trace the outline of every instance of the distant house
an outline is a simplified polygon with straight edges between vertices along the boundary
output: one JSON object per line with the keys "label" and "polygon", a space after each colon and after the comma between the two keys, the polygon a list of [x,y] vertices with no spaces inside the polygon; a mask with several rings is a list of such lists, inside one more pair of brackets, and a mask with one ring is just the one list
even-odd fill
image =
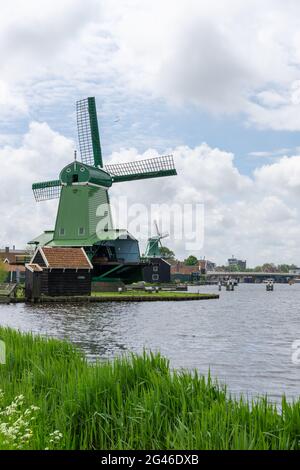
{"label": "distant house", "polygon": [[30,300],[39,299],[42,295],[49,296],[71,296],[82,295],[86,296],[91,294],[91,272],[93,267],[83,248],[67,248],[45,247],[39,247],[35,252],[30,262],[26,266],[25,291],[26,299]]}
{"label": "distant house", "polygon": [[171,281],[189,282],[196,276],[201,273],[199,263],[196,265],[190,266],[181,261],[176,261],[172,263],[171,270]]}
{"label": "distant house", "polygon": [[171,278],[171,266],[169,262],[162,258],[153,258],[147,258],[148,263],[143,269],[143,281],[151,283],[166,283],[170,282]]}
{"label": "distant house", "polygon": [[25,266],[21,264],[11,264],[5,261],[4,265],[7,272],[7,278],[6,282],[13,283],[24,283],[25,281]]}
{"label": "distant house", "polygon": [[209,271],[215,271],[216,267],[216,264],[208,260],[204,259],[199,261],[199,265],[201,273],[201,274],[205,274]]}
{"label": "distant house", "polygon": [[31,257],[26,250],[17,250],[13,245],[13,248],[7,247],[4,249],[0,249],[0,259],[4,264],[5,268],[7,272],[7,282],[17,283],[21,282],[21,283],[25,282],[25,263],[29,261]]}
{"label": "distant house", "polygon": [[236,259],[233,255],[232,257],[228,259],[228,265],[229,267],[233,267],[240,271],[245,271],[246,269],[246,260],[242,260]]}
{"label": "distant house", "polygon": [[201,259],[203,260],[198,260],[197,264],[192,266],[188,265],[181,261],[173,261],[171,268],[171,279],[180,281],[184,282],[195,281],[199,281],[202,275],[205,275],[209,271],[215,271],[216,267],[215,263],[205,259]]}

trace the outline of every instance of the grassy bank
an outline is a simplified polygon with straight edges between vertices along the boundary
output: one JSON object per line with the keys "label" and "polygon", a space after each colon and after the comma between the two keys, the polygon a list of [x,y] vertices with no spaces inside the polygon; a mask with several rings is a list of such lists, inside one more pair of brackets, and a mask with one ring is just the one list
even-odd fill
{"label": "grassy bank", "polygon": [[167,291],[149,292],[141,290],[127,290],[129,291],[115,292],[93,292],[92,295],[95,296],[105,297],[108,296],[118,297],[123,296],[127,297],[128,296],[139,297],[143,296],[147,297],[152,296],[164,298],[165,297],[189,297],[194,296],[196,295],[201,297],[205,297],[207,294],[203,293],[203,294],[192,293],[171,291]]}
{"label": "grassy bank", "polygon": [[[168,301],[187,301],[216,299],[220,298],[218,294],[210,293],[189,293],[183,292],[161,291],[156,292],[138,291],[131,290],[133,291],[115,292],[92,292],[91,296],[61,296],[57,297],[43,296],[42,295],[38,302],[53,303],[62,303],[66,302],[69,303],[80,302],[85,303],[89,302],[93,303],[102,302],[123,302]],[[9,301],[16,303],[25,302],[25,296],[17,296],[16,300],[13,298]],[[3,301],[9,302],[8,297]]]}
{"label": "grassy bank", "polygon": [[50,448],[71,449],[300,449],[300,402],[290,405],[283,399],[281,412],[277,412],[275,406],[262,399],[250,404],[243,400],[231,399],[227,394],[208,379],[186,372],[171,373],[167,360],[157,355],[134,356],[92,366],[88,365],[81,353],[68,343],[50,339],[46,340],[0,327],[0,337],[6,344],[6,365],[0,365],[0,409],[0,449],[17,447],[40,449]]}
{"label": "grassy bank", "polygon": [[125,300],[138,300],[138,299],[151,301],[158,300],[192,300],[211,299],[215,299],[219,298],[219,294],[208,293],[190,293],[178,291],[167,291],[149,292],[141,290],[128,290],[130,291],[116,292],[92,292],[92,297],[96,298],[100,300],[109,299],[114,301]]}

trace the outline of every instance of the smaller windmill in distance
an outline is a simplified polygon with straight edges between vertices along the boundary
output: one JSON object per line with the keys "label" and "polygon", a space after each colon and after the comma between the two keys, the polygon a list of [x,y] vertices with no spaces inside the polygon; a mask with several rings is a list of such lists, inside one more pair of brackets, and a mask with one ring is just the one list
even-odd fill
{"label": "smaller windmill in distance", "polygon": [[146,258],[152,258],[159,257],[159,259],[162,255],[161,251],[162,245],[161,240],[168,237],[169,235],[166,231],[163,235],[160,231],[156,220],[154,220],[154,224],[156,231],[157,235],[153,236],[148,239],[146,250],[144,256]]}
{"label": "smaller windmill in distance", "polygon": [[147,246],[145,251],[144,258],[150,263],[143,270],[143,281],[153,283],[170,282],[171,278],[171,267],[169,263],[162,256],[161,248],[163,248],[161,240],[168,237],[170,235],[166,232],[161,234],[157,222],[155,219],[154,224],[156,231],[156,235],[152,236],[148,239]]}

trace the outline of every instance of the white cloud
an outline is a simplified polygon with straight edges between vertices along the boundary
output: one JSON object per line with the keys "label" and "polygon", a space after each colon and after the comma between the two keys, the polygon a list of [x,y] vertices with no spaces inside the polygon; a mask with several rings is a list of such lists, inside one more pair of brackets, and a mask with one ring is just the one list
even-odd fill
{"label": "white cloud", "polygon": [[116,60],[124,78],[134,90],[145,90],[153,96],[162,97],[172,103],[185,105],[194,104],[215,114],[243,112],[247,116],[249,123],[265,128],[299,130],[299,71],[300,59],[299,48],[300,4],[294,0],[283,3],[277,0],[268,0],[261,2],[254,0],[247,0],[240,2],[234,0],[202,2],[188,0],[183,3],[166,0],[162,1],[140,2],[133,0],[124,3],[116,18],[113,37],[118,45]]}
{"label": "white cloud", "polygon": [[[87,80],[87,76],[95,65],[101,45],[99,40],[97,53],[93,48],[90,31],[101,16],[101,8],[97,0],[87,0],[83,2],[79,0],[44,0],[42,6],[39,0],[29,0],[25,2],[18,0],[13,0],[1,6],[0,27],[0,118],[3,122],[7,116],[18,118],[29,111],[32,112],[34,106],[44,107],[58,101],[62,102],[63,98],[70,99],[71,89],[80,88]],[[84,62],[90,57],[89,64]],[[93,59],[89,56],[93,52]]]}
{"label": "white cloud", "polygon": [[286,155],[290,154],[295,150],[291,148],[278,148],[280,149],[276,149],[267,151],[255,151],[251,152],[248,154],[249,156],[258,157],[263,157],[261,158],[268,157],[277,157]]}
{"label": "white cloud", "polygon": [[265,165],[260,168],[256,169],[255,173],[254,173],[257,186],[263,190],[270,188],[270,191],[275,195],[279,194],[289,198],[299,197],[300,193],[300,156],[293,156],[291,157],[283,157],[277,162],[271,165]]}
{"label": "white cloud", "polygon": [[[104,111],[117,112],[124,121],[128,115],[122,108],[124,100],[132,99],[133,107],[140,108],[153,99],[162,100],[172,106],[196,107],[217,115],[239,113],[245,115],[245,123],[261,128],[296,131],[300,129],[300,33],[300,3],[295,0],[280,1],[276,0],[236,0],[201,2],[194,0],[182,2],[151,0],[111,0],[107,2],[96,0],[46,0],[42,2],[35,0],[12,0],[1,5],[0,28],[0,152],[1,172],[0,205],[2,223],[0,244],[15,243],[22,245],[41,229],[54,227],[55,203],[35,205],[30,189],[32,181],[57,178],[60,168],[72,158],[74,144],[44,123],[32,122],[27,133],[22,138],[23,128],[18,128],[17,119],[23,115],[28,121],[40,118],[48,122],[47,112],[51,106],[57,110],[51,114],[51,123],[63,114],[61,110],[65,103],[88,94],[101,95]],[[234,250],[236,255],[249,258],[252,263],[269,260],[298,262],[300,170],[298,151],[293,157],[281,156],[289,149],[276,149],[272,152],[252,152],[252,156],[275,157],[277,161],[258,167],[250,177],[241,174],[237,168],[232,154],[203,144],[192,148],[174,143],[168,151],[175,155],[178,177],[116,185],[111,194],[125,193],[134,201],[138,198],[142,202],[205,202],[206,225],[204,254],[221,262]],[[135,148],[113,153],[111,161],[128,160],[157,155],[156,151],[150,149],[141,156]],[[137,115],[133,113],[132,131],[143,148],[151,147],[144,137],[142,123],[136,123]],[[14,124],[11,136],[6,126],[8,119]],[[124,141],[123,128],[115,133]],[[175,247],[184,256],[182,244]],[[67,115],[66,127],[73,117]]]}
{"label": "white cloud", "polygon": [[21,114],[26,114],[28,110],[28,107],[24,97],[19,94],[17,90],[11,90],[6,82],[0,80],[0,106],[2,117],[12,114],[13,115],[18,113]]}
{"label": "white cloud", "polygon": [[116,92],[143,100],[147,97],[162,99],[168,103],[184,106],[192,105],[216,114],[245,113],[247,123],[263,128],[290,130],[300,130],[299,68],[300,64],[299,41],[300,19],[300,4],[295,0],[280,1],[236,0],[201,2],[194,0],[175,2],[171,0],[130,0],[105,2],[100,0],[45,0],[41,9],[39,0],[13,0],[2,6],[0,22],[0,66],[2,86],[10,90],[5,99],[5,105],[0,107],[0,117],[4,111],[19,114],[21,109],[26,112],[26,107],[65,102],[92,91],[110,101],[111,107],[121,105],[116,98]]}
{"label": "white cloud", "polygon": [[[194,148],[181,146],[168,150],[174,154],[178,176],[158,179],[115,184],[111,190],[112,202],[120,195],[127,195],[129,203],[141,203],[149,207],[151,203],[166,204],[205,203],[205,246],[196,254],[206,256],[221,263],[234,251],[236,255],[247,258],[251,265],[267,261],[300,263],[298,241],[300,234],[299,214],[300,204],[300,156],[283,157],[277,162],[257,168],[251,178],[241,174],[235,165],[234,156],[230,153],[202,144]],[[16,244],[23,247],[29,239],[54,226],[57,201],[35,204],[31,190],[31,184],[36,181],[56,179],[62,167],[72,160],[74,143],[51,129],[46,123],[32,122],[27,132],[19,145],[7,145],[0,148],[1,179],[0,192],[0,207],[1,219],[0,246]],[[123,149],[112,154],[109,161],[116,162],[129,161],[157,156],[156,151],[150,149],[141,155],[134,149]],[[188,254],[185,250],[184,242],[173,243],[171,239],[165,242],[174,249],[181,258]]]}
{"label": "white cloud", "polygon": [[17,244],[23,248],[29,240],[46,229],[52,229],[55,219],[56,202],[49,202],[39,205],[35,203],[31,189],[32,182],[57,179],[61,168],[72,159],[74,146],[72,142],[50,129],[46,123],[32,122],[20,145],[16,147],[9,145],[0,148],[1,181],[0,190],[0,211],[1,217],[0,246]]}
{"label": "white cloud", "polygon": [[[148,206],[152,203],[205,203],[205,246],[197,253],[222,263],[234,252],[242,258],[247,258],[251,265],[268,261],[281,262],[300,262],[297,244],[293,241],[300,235],[299,221],[300,157],[283,157],[277,162],[257,168],[251,178],[241,174],[235,166],[233,154],[211,148],[205,143],[195,148],[177,147],[173,151],[179,176],[162,179],[117,184],[112,188],[113,202],[120,195],[128,195],[130,204],[139,202]],[[134,148],[114,154],[111,159],[115,162],[142,159],[156,156],[156,152],[148,151],[140,156]],[[176,243],[167,239],[165,243],[174,248],[178,255],[184,258],[187,254],[184,242]],[[145,215],[144,230],[148,229]],[[160,217],[166,217],[163,212]]]}

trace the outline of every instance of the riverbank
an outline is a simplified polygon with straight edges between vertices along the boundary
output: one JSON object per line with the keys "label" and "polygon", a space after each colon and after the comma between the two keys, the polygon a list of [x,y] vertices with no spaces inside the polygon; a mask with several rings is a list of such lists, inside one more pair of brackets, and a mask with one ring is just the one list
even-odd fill
{"label": "riverbank", "polygon": [[[187,301],[218,299],[220,295],[211,293],[198,293],[172,292],[160,291],[156,292],[140,291],[127,291],[123,292],[93,292],[91,296],[62,296],[56,297],[42,296],[37,302],[44,303],[86,303],[109,302],[144,302],[167,301]],[[4,303],[25,303],[25,297],[19,295],[19,297],[8,299],[9,298],[3,300]]]}
{"label": "riverbank", "polygon": [[[19,448],[43,449],[47,448],[66,449],[299,449],[300,403],[288,404],[283,398],[280,412],[263,397],[250,404],[244,399],[232,399],[224,389],[207,379],[191,373],[182,371],[172,373],[167,360],[158,355],[133,356],[91,366],[86,361],[82,354],[67,342],[36,337],[0,327],[0,338],[6,344],[6,364],[0,365],[1,402],[0,429],[0,449]],[[21,415],[26,425],[22,427],[16,422]]]}

